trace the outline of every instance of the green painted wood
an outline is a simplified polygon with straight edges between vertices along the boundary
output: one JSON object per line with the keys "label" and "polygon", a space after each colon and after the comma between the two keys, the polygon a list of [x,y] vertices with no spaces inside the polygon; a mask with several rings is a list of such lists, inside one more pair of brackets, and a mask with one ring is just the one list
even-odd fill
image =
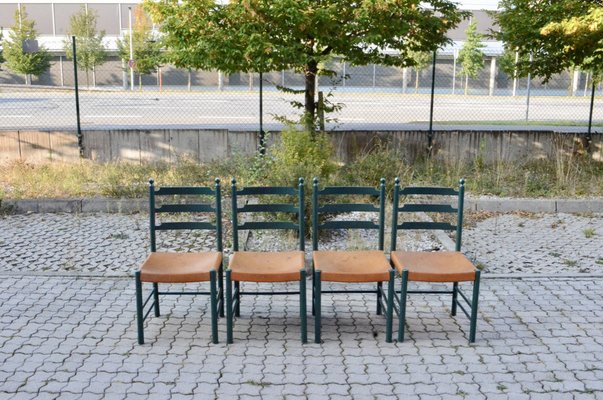
{"label": "green painted wood", "polygon": [[293,187],[247,187],[237,191],[237,195],[297,195],[297,189]]}
{"label": "green painted wood", "polygon": [[380,208],[374,205],[369,203],[357,204],[349,203],[344,204],[327,204],[322,206],[318,208],[318,213],[335,213],[356,212],[354,211],[363,212],[379,212]]}
{"label": "green painted wood", "polygon": [[204,187],[162,187],[154,191],[156,196],[163,195],[206,195],[213,196],[214,192],[212,188]]}
{"label": "green painted wood", "polygon": [[328,221],[319,225],[317,229],[379,229],[379,225],[371,221]]}
{"label": "green painted wood", "polygon": [[404,222],[396,227],[398,229],[407,230],[409,229],[426,230],[454,230],[457,228],[449,223],[441,222]]}
{"label": "green painted wood", "polygon": [[259,221],[257,222],[246,222],[238,226],[238,230],[248,230],[271,229],[286,229],[297,230],[299,229],[299,225],[295,223],[291,222],[281,221]]}
{"label": "green painted wood", "polygon": [[400,195],[448,195],[455,196],[459,194],[455,189],[442,187],[406,187],[400,190]]}
{"label": "green painted wood", "polygon": [[370,195],[379,196],[379,191],[372,187],[347,187],[341,186],[343,187],[327,187],[318,191],[319,195]]}
{"label": "green painted wood", "polygon": [[160,213],[169,213],[192,212],[214,212],[215,210],[214,206],[210,204],[164,204],[159,207],[155,209],[155,212]]}
{"label": "green painted wood", "polygon": [[291,204],[247,204],[242,207],[237,208],[237,213],[254,212],[273,212],[294,213],[298,213],[300,209],[296,206]]}
{"label": "green painted wood", "polygon": [[452,213],[456,213],[458,210],[450,205],[448,204],[405,204],[397,210],[400,212],[431,212]]}
{"label": "green painted wood", "polygon": [[198,229],[202,229],[211,230],[216,229],[216,225],[208,222],[165,222],[155,226],[155,230],[179,230],[192,229],[190,230]]}

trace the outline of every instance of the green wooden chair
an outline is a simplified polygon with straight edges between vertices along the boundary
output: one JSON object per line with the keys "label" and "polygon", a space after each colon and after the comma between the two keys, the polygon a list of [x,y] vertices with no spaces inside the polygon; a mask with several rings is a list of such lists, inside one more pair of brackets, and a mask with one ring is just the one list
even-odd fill
{"label": "green wooden chair", "polygon": [[[391,267],[384,253],[384,219],[385,197],[385,180],[381,178],[379,190],[372,187],[326,187],[320,190],[318,179],[314,178],[313,182],[312,215],[313,269],[313,291],[312,302],[315,321],[315,343],[321,343],[321,298],[323,293],[373,293],[377,296],[376,313],[381,316],[384,308],[386,313],[386,342],[392,342],[393,303],[394,295],[395,272]],[[365,229],[378,231],[378,241],[376,250],[356,250],[322,251],[318,249],[318,231],[334,229]],[[370,220],[338,220],[332,219],[325,222],[320,222],[321,213],[330,215],[358,211],[378,214],[378,224]],[[375,290],[338,290],[322,291],[322,285],[323,281],[343,283],[376,283]],[[322,198],[336,198],[340,196],[368,197],[368,201],[361,203],[321,203]],[[388,281],[388,290],[385,294],[383,281]],[[380,206],[375,206],[371,201],[376,198]]]}
{"label": "green wooden chair", "polygon": [[[233,251],[226,274],[226,299],[227,343],[233,343],[233,333],[234,317],[240,317],[241,295],[287,295],[298,294],[300,299],[301,339],[303,343],[307,343],[306,290],[306,276],[304,252],[305,243],[304,238],[304,180],[300,177],[298,187],[248,187],[241,189],[237,189],[235,179],[232,180],[232,207]],[[239,230],[293,230],[299,235],[299,249],[294,251],[243,251],[239,249]],[[267,283],[299,281],[299,292],[275,292],[241,291],[241,282],[262,282]],[[260,216],[268,212],[277,218],[279,214],[294,214],[298,218],[296,223],[289,220],[247,221],[242,223],[238,220],[241,214],[250,214]],[[250,204],[238,205],[238,199],[242,196],[249,196],[266,200],[266,196],[281,196],[294,198],[291,202]]]}
{"label": "green wooden chair", "polygon": [[[458,305],[470,320],[469,343],[475,342],[480,280],[480,272],[466,256],[462,254],[461,248],[464,196],[464,179],[460,180],[458,190],[443,187],[410,187],[400,188],[400,182],[396,177],[393,204],[391,244],[391,263],[401,275],[402,281],[398,302],[399,320],[398,339],[401,343],[404,339],[407,294],[411,293],[436,294],[452,294],[452,308],[451,315],[455,317]],[[396,251],[397,230],[440,230],[455,231],[455,251],[420,252],[404,251]],[[456,213],[456,226],[448,222],[436,222],[423,220],[398,222],[398,213],[425,213],[425,212],[448,213]],[[408,281],[425,282],[452,283],[452,291],[424,290],[408,291]],[[414,203],[410,201],[400,205],[400,196],[406,196],[417,199],[413,196],[432,196],[443,201],[437,204]],[[473,282],[473,292],[471,301],[459,288],[459,282]],[[459,300],[459,295],[470,308],[470,314]]]}
{"label": "green wooden chair", "polygon": [[[150,230],[150,238],[151,252],[135,275],[138,340],[140,344],[144,343],[143,323],[153,309],[156,317],[160,317],[159,295],[210,295],[212,338],[213,343],[218,343],[218,314],[224,314],[222,267],[222,231],[220,181],[216,178],[214,188],[206,187],[163,187],[155,190],[154,180],[149,180]],[[156,232],[170,230],[211,230],[216,232],[216,251],[179,253],[175,252],[157,252]],[[189,291],[159,291],[159,284],[202,282],[209,281],[210,292]],[[182,204],[178,203],[168,203],[169,199],[156,208],[156,198],[160,196],[186,196],[205,197],[212,197],[211,203],[198,202]],[[157,223],[157,214],[181,215],[185,213],[193,215],[209,215],[215,218],[215,222],[199,222],[190,217],[188,221],[177,220]],[[153,290],[143,302],[142,283],[153,283]],[[145,308],[152,298],[152,303],[145,313]]]}

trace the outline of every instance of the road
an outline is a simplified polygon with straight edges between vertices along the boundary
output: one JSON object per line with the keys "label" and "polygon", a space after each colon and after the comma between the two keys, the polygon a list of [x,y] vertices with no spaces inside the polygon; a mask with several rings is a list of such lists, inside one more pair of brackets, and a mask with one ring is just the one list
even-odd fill
{"label": "road", "polygon": [[[80,95],[81,124],[84,129],[95,129],[139,127],[173,127],[257,129],[259,121],[259,96],[257,92],[124,92],[118,91],[90,92],[83,90]],[[366,92],[362,93],[337,93],[332,100],[345,104],[339,112],[328,115],[338,120],[328,125],[351,129],[390,129],[404,127],[425,127],[429,119],[430,95],[416,95],[387,93]],[[74,129],[76,125],[74,93],[69,91],[24,91],[0,89],[0,129]],[[434,116],[435,126],[441,121],[521,121],[526,119],[526,98],[449,95],[436,95]],[[530,101],[529,120],[564,121],[588,122],[589,99],[582,97],[532,97]],[[271,129],[280,126],[275,116],[294,118],[294,110],[288,102],[296,97],[268,91],[264,96],[263,115],[265,127]],[[603,108],[595,106],[594,121],[603,121]]]}

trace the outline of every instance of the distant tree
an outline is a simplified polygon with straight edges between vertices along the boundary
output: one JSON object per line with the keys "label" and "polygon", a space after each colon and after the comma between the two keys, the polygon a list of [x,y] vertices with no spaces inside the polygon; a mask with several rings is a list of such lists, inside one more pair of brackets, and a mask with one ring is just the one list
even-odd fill
{"label": "distant tree", "polygon": [[27,19],[27,15],[24,7],[17,9],[14,15],[15,23],[11,28],[11,32],[3,42],[3,56],[5,57],[7,67],[14,72],[24,74],[26,78],[26,84],[31,84],[31,75],[38,76],[47,71],[50,65],[50,56],[47,50],[40,45],[36,51],[26,53],[23,48],[24,42],[36,40],[37,34],[35,27],[35,22]]}
{"label": "distant tree", "polygon": [[464,92],[466,96],[468,93],[468,83],[469,77],[475,79],[484,66],[484,53],[480,50],[485,47],[482,43],[483,35],[477,33],[476,21],[471,21],[465,32],[466,34],[466,40],[462,48],[459,53],[459,61],[462,67],[461,73],[465,75],[465,87]]}
{"label": "distant tree", "polygon": [[[145,13],[143,7],[137,6],[134,9],[134,23],[132,29],[133,56],[134,64],[133,70],[138,74],[139,88],[142,89],[142,75],[151,73],[157,69],[162,63],[161,44],[153,34],[151,30],[151,22]],[[126,61],[130,59],[130,33],[128,32],[122,40],[118,40],[118,53],[121,59]]]}
{"label": "distant tree", "polygon": [[96,86],[95,68],[103,63],[106,59],[106,50],[102,42],[105,35],[104,31],[97,32],[97,13],[93,10],[89,10],[83,5],[78,12],[70,17],[70,23],[68,31],[68,39],[64,41],[64,49],[68,58],[73,59],[73,51],[72,47],[71,36],[76,36],[77,66],[86,72],[86,81],[88,87],[89,85],[89,74],[91,70],[93,74],[93,86]]}
{"label": "distant tree", "polygon": [[432,59],[432,53],[428,52],[413,52],[408,53],[412,59],[414,63],[415,77],[415,93],[418,93],[420,76],[420,72],[427,67],[431,63]]}
{"label": "distant tree", "polygon": [[3,49],[2,45],[3,39],[3,29],[4,28],[0,27],[0,71],[1,69],[1,64],[5,62],[5,60],[3,56]]}

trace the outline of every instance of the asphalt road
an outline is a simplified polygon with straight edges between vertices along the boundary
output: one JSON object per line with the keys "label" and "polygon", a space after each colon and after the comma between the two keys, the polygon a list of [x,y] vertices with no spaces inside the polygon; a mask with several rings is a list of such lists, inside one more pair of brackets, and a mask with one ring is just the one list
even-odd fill
{"label": "asphalt road", "polygon": [[[129,92],[114,91],[97,92],[82,90],[80,96],[81,124],[84,129],[139,127],[173,127],[257,129],[259,122],[259,93],[255,92]],[[336,93],[333,100],[344,104],[340,111],[329,116],[338,120],[328,125],[351,129],[372,129],[419,128],[426,127],[429,120],[430,95],[420,95],[368,92],[358,93]],[[0,129],[75,129],[76,123],[74,93],[69,91],[24,91],[0,88]],[[526,117],[526,98],[450,95],[435,95],[434,126],[442,128],[441,121],[524,121]],[[588,121],[589,97],[532,97],[530,101],[529,120],[564,121]],[[301,96],[294,97],[268,91],[264,94],[263,115],[265,129],[272,129],[281,126],[273,116],[287,116],[294,119],[295,111],[288,101],[294,99],[301,101]],[[603,108],[596,105],[593,117],[595,121],[603,121]],[[581,130],[585,128],[568,128]]]}

